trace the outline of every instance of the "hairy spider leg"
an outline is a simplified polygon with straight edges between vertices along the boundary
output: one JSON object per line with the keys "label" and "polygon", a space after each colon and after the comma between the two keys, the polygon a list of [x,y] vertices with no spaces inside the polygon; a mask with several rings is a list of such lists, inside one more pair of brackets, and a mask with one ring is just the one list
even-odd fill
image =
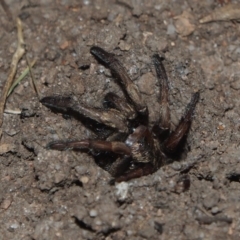
{"label": "hairy spider leg", "polygon": [[169,99],[169,88],[168,79],[165,68],[162,62],[165,59],[161,58],[158,54],[155,54],[153,57],[153,61],[156,71],[157,78],[159,82],[160,88],[160,93],[159,97],[160,105],[160,120],[158,125],[159,127],[162,131],[166,131],[170,130],[170,118]]}
{"label": "hairy spider leg", "polygon": [[131,148],[126,145],[125,143],[121,142],[116,142],[118,141],[113,142],[101,140],[96,139],[96,140],[89,139],[86,139],[82,140],[62,141],[58,141],[50,142],[47,146],[47,148],[53,149],[55,150],[64,151],[69,149],[74,150],[78,150],[91,149],[101,151],[106,151],[129,156],[131,155]]}
{"label": "hairy spider leg", "polygon": [[116,142],[110,141],[99,140],[83,139],[85,140],[73,141],[58,141],[50,142],[47,146],[47,148],[60,151],[71,150],[89,150],[87,149],[94,150],[110,152],[122,155],[124,156],[118,158],[113,162],[108,170],[109,173],[115,178],[116,178],[120,176],[128,169],[130,165],[131,153],[131,148],[129,147],[124,143],[115,141]]}
{"label": "hairy spider leg", "polygon": [[137,167],[127,172],[120,176],[115,178],[115,182],[117,182],[128,181],[132,179],[137,178],[151,174],[155,172],[156,170],[156,168],[151,163],[147,163],[143,165],[140,165]]}
{"label": "hairy spider leg", "polygon": [[181,141],[187,134],[190,128],[192,120],[193,114],[194,116],[194,111],[200,95],[199,92],[197,92],[192,95],[192,97],[190,103],[187,105],[185,113],[181,119],[178,125],[175,130],[170,135],[166,140],[164,143],[164,150],[169,153],[172,153],[176,151]]}
{"label": "hairy spider leg", "polygon": [[114,179],[116,179],[123,175],[129,168],[131,163],[131,159],[130,157],[125,155],[125,156],[117,158],[116,161],[113,162],[108,170],[108,171]]}
{"label": "hairy spider leg", "polygon": [[74,101],[73,99],[69,97],[55,96],[49,96],[42,99],[41,98],[41,103],[47,107],[58,110],[59,111],[68,112],[68,111],[77,113],[101,123],[118,130],[120,132],[127,132],[128,130],[126,124],[125,125],[126,118],[122,113],[115,109],[103,109],[93,108],[85,106],[84,105]]}
{"label": "hairy spider leg", "polygon": [[134,109],[124,98],[120,97],[116,94],[112,92],[108,92],[105,97],[104,96],[103,105],[106,108],[114,108],[116,109],[123,114],[126,118],[127,119],[131,120],[135,118],[136,117],[136,113]]}
{"label": "hairy spider leg", "polygon": [[122,88],[124,92],[131,101],[131,102],[134,106],[137,112],[146,115],[147,113],[147,108],[139,92],[138,88],[133,82],[128,75],[125,68],[123,66],[115,56],[114,54],[106,52],[106,51],[99,47],[95,46],[90,49],[91,54],[101,63],[111,70],[112,74],[116,79]]}

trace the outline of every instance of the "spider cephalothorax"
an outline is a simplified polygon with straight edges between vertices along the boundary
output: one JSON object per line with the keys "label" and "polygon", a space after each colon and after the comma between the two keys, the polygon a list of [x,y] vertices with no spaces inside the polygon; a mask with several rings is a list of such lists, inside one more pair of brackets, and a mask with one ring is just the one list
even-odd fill
{"label": "spider cephalothorax", "polygon": [[[71,97],[55,96],[50,96],[46,97],[41,100],[42,104],[50,108],[63,112],[74,113],[103,125],[112,130],[113,135],[105,134],[103,139],[91,139],[60,141],[52,142],[48,144],[48,148],[58,150],[64,150],[69,149],[78,150],[91,149],[99,152],[103,154],[102,161],[106,161],[104,167],[118,182],[125,181],[152,173],[159,169],[165,162],[166,157],[175,152],[189,131],[195,107],[199,97],[199,92],[194,93],[190,102],[187,107],[185,112],[179,123],[174,131],[170,130],[169,90],[166,72],[162,62],[164,60],[156,54],[152,57],[160,87],[160,93],[159,100],[161,105],[160,112],[160,118],[153,127],[149,130],[148,121],[148,109],[141,96],[137,87],[128,76],[125,69],[112,53],[109,53],[99,47],[96,46],[91,48],[90,52],[98,61],[111,70],[113,76],[122,88],[125,98],[121,97],[111,92],[106,95],[104,99],[104,108],[98,108],[88,107],[75,101]],[[105,159],[105,153],[111,153],[112,161]]]}

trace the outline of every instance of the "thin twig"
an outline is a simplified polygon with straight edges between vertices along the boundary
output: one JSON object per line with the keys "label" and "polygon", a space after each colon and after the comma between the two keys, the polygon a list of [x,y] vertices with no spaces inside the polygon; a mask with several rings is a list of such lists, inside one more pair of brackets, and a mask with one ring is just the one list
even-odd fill
{"label": "thin twig", "polygon": [[21,110],[19,109],[6,109],[5,108],[4,113],[9,114],[20,115],[21,114]]}
{"label": "thin twig", "polygon": [[[40,99],[39,94],[39,93],[38,89],[36,85],[36,81],[34,76],[32,66],[33,66],[29,61],[28,57],[26,56],[28,66],[30,74],[32,85],[34,90],[37,95],[38,99]],[[36,61],[35,59],[34,61]]]}
{"label": "thin twig", "polygon": [[212,217],[207,216],[203,216],[201,217],[197,217],[196,220],[200,222],[202,224],[210,224],[214,222],[225,222],[231,224],[233,220],[231,220],[233,219],[225,216],[210,216]]}
{"label": "thin twig", "polygon": [[17,19],[18,40],[18,44],[16,52],[14,53],[10,67],[10,73],[6,82],[4,86],[0,100],[0,139],[2,135],[2,130],[3,116],[4,108],[7,97],[8,92],[12,84],[14,77],[16,73],[18,63],[20,59],[21,59],[25,52],[23,36],[22,31],[22,23],[20,19],[18,18]]}

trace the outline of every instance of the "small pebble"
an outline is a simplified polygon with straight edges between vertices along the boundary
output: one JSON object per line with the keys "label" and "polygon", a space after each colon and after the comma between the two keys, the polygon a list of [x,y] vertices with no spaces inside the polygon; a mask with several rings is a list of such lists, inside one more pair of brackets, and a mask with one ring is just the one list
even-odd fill
{"label": "small pebble", "polygon": [[96,217],[98,215],[96,210],[94,209],[92,209],[92,211],[91,209],[89,213],[90,217]]}
{"label": "small pebble", "polygon": [[151,225],[147,225],[145,226],[139,231],[139,235],[147,239],[151,239],[154,235],[155,234],[155,230]]}
{"label": "small pebble", "polygon": [[171,164],[171,168],[176,171],[182,170],[181,169],[182,165],[180,163],[175,161],[176,162],[174,162]]}
{"label": "small pebble", "polygon": [[176,29],[174,25],[173,24],[169,24],[167,27],[167,35],[172,35],[176,33]]}
{"label": "small pebble", "polygon": [[217,207],[213,207],[211,210],[211,213],[214,214],[216,214],[220,212],[219,208],[216,206]]}
{"label": "small pebble", "polygon": [[82,176],[80,179],[80,181],[84,184],[88,183],[89,182],[89,178],[86,176]]}
{"label": "small pebble", "polygon": [[203,204],[206,209],[210,209],[216,207],[217,204],[219,200],[219,198],[218,194],[215,193],[217,192],[212,192],[211,194],[207,195],[203,201]]}

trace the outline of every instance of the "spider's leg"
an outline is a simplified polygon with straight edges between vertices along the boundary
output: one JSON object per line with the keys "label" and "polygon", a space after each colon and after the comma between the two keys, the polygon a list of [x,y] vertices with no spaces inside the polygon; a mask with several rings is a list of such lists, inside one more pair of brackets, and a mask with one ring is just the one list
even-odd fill
{"label": "spider's leg", "polygon": [[156,168],[150,163],[146,163],[148,164],[141,165],[129,171],[124,174],[117,177],[115,179],[116,182],[128,181],[132,179],[138,178],[144,176],[154,173],[156,170]]}
{"label": "spider's leg", "polygon": [[108,141],[98,140],[85,139],[83,140],[61,141],[57,141],[51,142],[46,146],[48,147],[46,148],[60,151],[71,150],[85,150],[89,149],[94,150],[108,152],[110,152],[122,155],[122,156],[112,163],[110,167],[107,171],[114,177],[118,177],[122,175],[129,167],[131,162],[130,163],[131,155],[131,148],[126,145],[126,144],[122,142],[112,141],[113,142]]}
{"label": "spider's leg", "polygon": [[136,117],[136,113],[132,105],[129,104],[124,98],[120,97],[116,94],[112,92],[108,92],[104,98],[103,104],[105,108],[114,108],[116,109],[124,115],[125,115],[126,119],[130,119],[130,120],[135,118]]}
{"label": "spider's leg", "polygon": [[164,60],[159,55],[155,54],[153,57],[153,62],[156,70],[156,74],[159,82],[160,88],[160,93],[159,100],[161,105],[160,114],[159,128],[163,131],[171,129],[170,128],[170,119],[169,100],[169,92],[168,79],[165,68],[162,62]]}
{"label": "spider's leg", "polygon": [[91,149],[101,151],[105,151],[112,152],[118,154],[129,156],[131,155],[131,150],[125,143],[121,142],[113,142],[101,140],[84,139],[84,140],[61,141],[57,141],[51,142],[47,145],[47,148],[62,151],[70,149],[73,150],[80,150]]}
{"label": "spider's leg", "polygon": [[115,109],[101,109],[88,107],[81,104],[79,104],[69,97],[55,96],[49,96],[42,99],[41,98],[41,103],[47,107],[54,109],[58,111],[73,113],[76,113],[88,118],[92,119],[96,121],[112,128],[117,129],[121,132],[127,132],[127,127],[125,123],[126,119],[126,118],[122,113]]}
{"label": "spider's leg", "polygon": [[141,96],[137,87],[132,81],[128,75],[124,67],[123,66],[114,55],[114,54],[106,52],[106,51],[99,47],[95,46],[91,48],[90,52],[94,55],[96,59],[110,69],[113,75],[118,81],[122,87],[125,93],[131,101],[131,102],[134,106],[137,112],[146,115],[147,111],[147,108]]}
{"label": "spider's leg", "polygon": [[123,175],[125,171],[126,172],[129,168],[131,163],[130,158],[129,156],[125,156],[120,158],[119,158],[111,164],[110,169],[109,167],[108,172],[115,178],[117,178]]}
{"label": "spider's leg", "polygon": [[182,139],[186,136],[188,132],[191,125],[192,119],[194,112],[195,107],[199,99],[199,92],[195,92],[197,93],[194,93],[191,100],[186,109],[186,111],[175,130],[170,135],[166,140],[164,143],[164,150],[169,153],[173,153],[177,148]]}

